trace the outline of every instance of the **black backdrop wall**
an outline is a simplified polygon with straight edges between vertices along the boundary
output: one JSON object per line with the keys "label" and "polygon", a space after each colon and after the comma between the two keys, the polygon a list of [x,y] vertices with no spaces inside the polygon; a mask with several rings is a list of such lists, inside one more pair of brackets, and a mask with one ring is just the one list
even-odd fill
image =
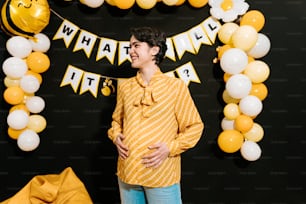
{"label": "black backdrop wall", "polygon": [[[212,63],[218,43],[212,46],[202,46],[199,53],[195,55],[188,53],[175,62],[166,59],[162,66],[163,71],[172,71],[177,67],[187,62],[192,62],[202,83],[190,83],[189,88],[205,124],[205,130],[202,138],[196,147],[183,155],[182,172],[182,191],[184,204],[217,203],[266,203],[299,204],[306,203],[305,186],[306,177],[305,160],[305,120],[306,116],[305,101],[306,78],[305,63],[306,46],[305,42],[306,4],[303,0],[294,1],[284,0],[275,1],[269,0],[249,0],[250,9],[260,10],[265,15],[266,23],[262,31],[270,38],[272,45],[270,52],[263,60],[270,66],[271,74],[266,83],[270,94],[263,102],[264,110],[255,120],[264,127],[265,133],[264,138],[259,144],[262,149],[262,157],[254,162],[249,162],[241,158],[240,154],[226,154],[220,151],[216,143],[217,137],[221,130],[220,123],[223,116],[223,104],[220,96],[224,87],[220,66]],[[17,146],[16,141],[8,137],[6,120],[10,106],[1,97],[0,118],[0,200],[4,200],[14,195],[36,175],[43,174],[59,173],[69,165],[84,183],[95,204],[119,202],[115,172],[116,164],[116,150],[105,134],[110,125],[111,115],[115,105],[115,93],[107,97],[100,94],[95,98],[88,92],[81,95],[73,92],[70,86],[59,87],[69,63],[86,71],[117,78],[133,76],[136,72],[130,68],[128,63],[118,66],[112,65],[104,59],[96,62],[94,53],[89,59],[81,52],[72,52],[72,46],[66,48],[62,40],[51,40],[51,47],[48,52],[51,62],[50,69],[43,76],[43,82],[37,94],[45,99],[46,107],[41,114],[47,119],[47,127],[40,135],[41,141],[39,147],[34,152],[23,152]],[[185,4],[179,7],[171,8],[159,5],[147,12],[136,7],[125,11],[116,9],[106,4],[97,9],[88,9],[76,1],[62,6],[50,0],[50,7],[61,16],[85,30],[101,36],[119,40],[129,40],[129,26],[150,25],[160,27],[170,36],[187,30],[200,23],[209,16],[209,6],[196,10]],[[52,39],[63,20],[52,13],[50,22],[43,32]],[[8,56],[5,45],[8,36],[0,32],[0,61],[3,62]],[[4,90],[4,75],[1,71],[1,94]]]}

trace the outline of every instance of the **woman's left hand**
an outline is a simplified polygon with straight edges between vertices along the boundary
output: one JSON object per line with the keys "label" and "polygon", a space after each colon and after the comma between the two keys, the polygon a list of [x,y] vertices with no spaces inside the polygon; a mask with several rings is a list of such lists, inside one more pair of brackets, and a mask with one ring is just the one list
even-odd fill
{"label": "woman's left hand", "polygon": [[155,151],[147,155],[142,158],[142,163],[148,168],[150,167],[155,168],[159,167],[163,162],[169,155],[170,152],[169,149],[165,143],[157,143],[148,147],[148,149],[152,150],[156,150]]}

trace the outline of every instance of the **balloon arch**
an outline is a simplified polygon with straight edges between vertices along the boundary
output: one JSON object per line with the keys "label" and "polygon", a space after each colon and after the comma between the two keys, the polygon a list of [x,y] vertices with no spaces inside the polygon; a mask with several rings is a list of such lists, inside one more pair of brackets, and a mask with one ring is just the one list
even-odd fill
{"label": "balloon arch", "polygon": [[[254,161],[261,157],[261,149],[258,144],[264,137],[264,128],[254,120],[262,112],[263,106],[262,101],[268,96],[268,89],[264,83],[269,78],[270,68],[262,59],[270,50],[270,40],[265,34],[260,33],[265,23],[265,16],[259,10],[249,10],[249,5],[243,0],[135,0],[89,0],[79,0],[80,3],[92,8],[96,8],[106,3],[121,9],[129,9],[135,4],[144,9],[151,9],[158,3],[163,3],[169,6],[179,6],[186,2],[197,9],[209,4],[211,16],[223,23],[218,32],[217,36],[222,44],[217,49],[217,56],[213,63],[219,63],[224,75],[225,88],[222,95],[222,99],[226,104],[223,109],[224,117],[221,122],[222,131],[218,136],[217,142],[220,149],[226,153],[233,153],[239,151],[245,160]],[[39,133],[46,129],[47,121],[40,113],[44,110],[45,102],[43,98],[36,95],[42,82],[42,74],[49,69],[51,63],[47,54],[51,43],[48,37],[41,32],[49,24],[50,10],[47,0],[39,0],[28,5],[26,0],[6,0],[1,10],[1,29],[10,36],[6,43],[6,48],[10,55],[2,64],[2,69],[5,75],[4,82],[6,88],[3,94],[4,100],[12,106],[7,117],[8,131],[8,136],[17,141],[18,147],[23,151],[33,151],[39,146],[40,140]],[[73,0],[62,0],[67,3]],[[18,5],[24,8],[16,9]]]}

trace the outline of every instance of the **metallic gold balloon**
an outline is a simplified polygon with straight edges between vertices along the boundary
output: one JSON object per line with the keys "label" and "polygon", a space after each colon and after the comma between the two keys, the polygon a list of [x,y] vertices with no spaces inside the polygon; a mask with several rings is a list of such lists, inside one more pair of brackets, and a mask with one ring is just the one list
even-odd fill
{"label": "metallic gold balloon", "polygon": [[3,31],[10,35],[16,35],[23,36],[28,38],[32,38],[35,34],[39,33],[49,24],[50,14],[50,10],[49,5],[47,0],[7,0],[3,5],[1,12],[1,27]]}

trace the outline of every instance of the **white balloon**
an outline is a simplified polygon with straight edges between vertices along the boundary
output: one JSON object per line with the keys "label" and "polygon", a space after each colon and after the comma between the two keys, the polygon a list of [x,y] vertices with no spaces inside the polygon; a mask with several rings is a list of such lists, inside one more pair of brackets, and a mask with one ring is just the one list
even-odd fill
{"label": "white balloon", "polygon": [[220,8],[212,7],[211,9],[210,7],[210,12],[211,16],[212,16],[217,19],[221,19],[223,17],[223,13],[224,13]]}
{"label": "white balloon", "polygon": [[234,120],[230,120],[225,117],[224,117],[221,122],[221,126],[222,130],[234,130]]}
{"label": "white balloon", "polygon": [[242,74],[236,74],[229,77],[229,79],[227,81],[225,86],[226,90],[231,97],[236,99],[240,99],[246,96],[250,93],[252,87],[252,83],[250,79],[246,75]]}
{"label": "white balloon", "polygon": [[19,136],[17,140],[17,144],[20,149],[24,151],[32,151],[36,149],[39,146],[40,142],[40,138],[38,134],[35,131],[28,129],[24,131],[19,135]]}
{"label": "white balloon", "polygon": [[30,97],[26,100],[26,104],[25,104],[28,110],[32,113],[40,113],[45,107],[45,102],[43,98],[39,96],[34,96]]}
{"label": "white balloon", "polygon": [[24,75],[20,80],[20,87],[24,92],[29,93],[34,93],[40,88],[40,84],[38,80],[35,76],[31,75]]}
{"label": "white balloon", "polygon": [[8,114],[7,121],[8,126],[16,130],[20,130],[25,128],[27,126],[29,119],[29,115],[23,110],[14,110]]}
{"label": "white balloon", "polygon": [[249,4],[245,2],[243,1],[245,0],[234,0],[234,8],[233,8],[238,15],[242,15],[246,13],[249,8]]}
{"label": "white balloon", "polygon": [[97,8],[101,6],[102,6],[102,5],[104,2],[104,0],[80,0],[80,3],[84,4],[89,7],[93,8]]}
{"label": "white balloon", "polygon": [[247,52],[249,56],[250,56],[256,59],[264,57],[269,52],[271,45],[271,43],[268,37],[265,35],[261,33],[258,33],[258,38],[255,45]]}
{"label": "white balloon", "polygon": [[39,34],[35,34],[33,39],[29,39],[30,42],[32,47],[33,51],[42,52],[44,53],[48,51],[50,48],[51,43],[50,40],[47,35],[46,35],[42,33],[37,33]]}
{"label": "white balloon", "polygon": [[223,71],[229,74],[234,75],[232,74],[237,74],[243,71],[247,65],[248,63],[248,57],[246,53],[242,50],[238,48],[230,48],[224,52],[220,60],[220,65]]}
{"label": "white balloon", "polygon": [[22,58],[26,58],[32,52],[32,48],[31,44],[27,38],[20,36],[13,36],[6,42],[6,46],[7,50],[12,56]]}
{"label": "white balloon", "polygon": [[229,10],[229,11],[223,13],[223,14],[222,18],[223,22],[232,22],[238,17],[237,13],[233,10]]}
{"label": "white balloon", "polygon": [[249,161],[255,161],[259,159],[261,155],[261,149],[257,143],[252,141],[245,141],[242,145],[240,151],[241,154],[243,158]]}
{"label": "white balloon", "polygon": [[239,108],[242,113],[248,116],[254,117],[255,116],[256,116],[262,111],[263,107],[262,101],[257,97],[252,95],[248,95],[240,100],[239,104]]}
{"label": "white balloon", "polygon": [[5,74],[7,76],[13,79],[18,79],[22,77],[28,70],[28,67],[25,61],[18,57],[9,57],[3,62],[2,67],[3,71]]}

